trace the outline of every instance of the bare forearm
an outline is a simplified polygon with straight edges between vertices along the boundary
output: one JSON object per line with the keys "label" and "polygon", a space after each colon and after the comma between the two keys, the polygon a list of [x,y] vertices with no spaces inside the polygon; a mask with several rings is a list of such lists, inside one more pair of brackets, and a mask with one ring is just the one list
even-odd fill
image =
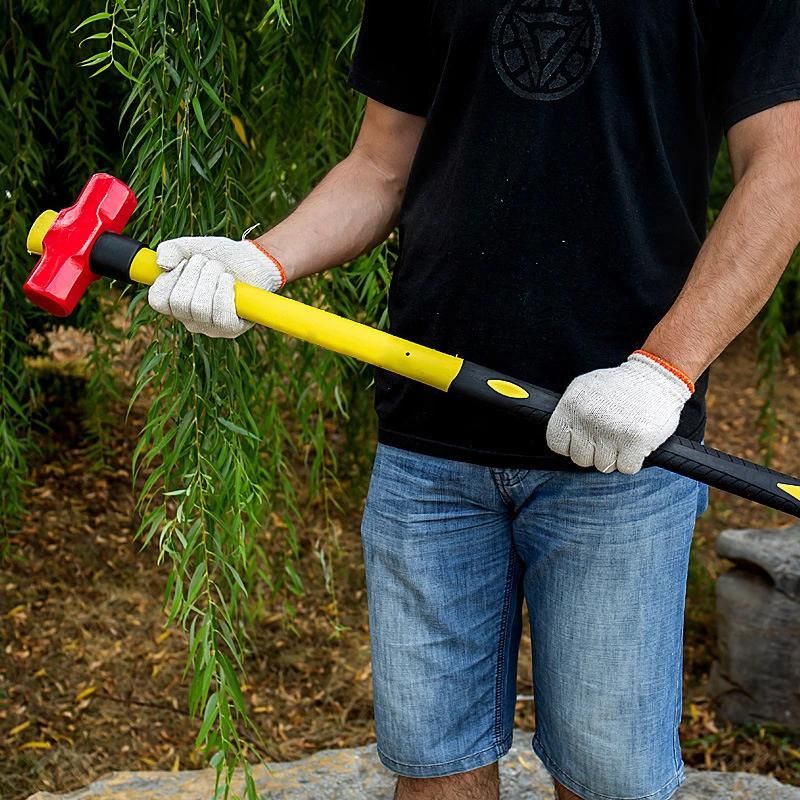
{"label": "bare forearm", "polygon": [[393,227],[402,197],[405,182],[383,171],[357,149],[335,167],[289,217],[259,238],[258,242],[282,263],[289,281],[324,270],[352,259],[384,240]]}
{"label": "bare forearm", "polygon": [[671,309],[647,339],[643,348],[666,359],[696,380],[727,346],[754,318],[768,300],[800,239],[800,176],[778,160],[764,158],[753,163],[741,178],[710,234],[682,292]]}
{"label": "bare forearm", "polygon": [[350,155],[335,167],[290,216],[258,239],[259,243],[282,263],[289,282],[350,260],[384,240],[395,225],[416,151],[425,126],[424,118],[404,113],[369,99],[358,138]]}

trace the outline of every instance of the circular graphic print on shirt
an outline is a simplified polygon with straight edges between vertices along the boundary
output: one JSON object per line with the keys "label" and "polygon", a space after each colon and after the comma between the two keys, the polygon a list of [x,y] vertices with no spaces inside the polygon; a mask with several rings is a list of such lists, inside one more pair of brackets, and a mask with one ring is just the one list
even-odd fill
{"label": "circular graphic print on shirt", "polygon": [[582,85],[594,66],[601,49],[602,35],[599,16],[592,0],[511,0],[498,16],[494,27],[492,45],[493,60],[499,76],[512,91],[523,98],[548,101],[559,100],[569,95]]}

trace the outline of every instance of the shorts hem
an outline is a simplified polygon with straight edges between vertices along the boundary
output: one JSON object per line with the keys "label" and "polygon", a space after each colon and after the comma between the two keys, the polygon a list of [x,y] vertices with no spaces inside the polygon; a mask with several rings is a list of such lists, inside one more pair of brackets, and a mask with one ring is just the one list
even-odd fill
{"label": "shorts hem", "polygon": [[674,777],[662,787],[647,795],[621,797],[594,792],[566,774],[547,753],[538,737],[534,735],[532,742],[532,749],[542,762],[552,777],[567,789],[576,794],[583,800],[669,800],[675,793],[685,780],[685,773],[682,765]]}
{"label": "shorts hem", "polygon": [[404,777],[415,778],[427,778],[444,777],[455,774],[472,771],[496,762],[511,749],[513,734],[509,734],[499,743],[473,754],[449,761],[430,764],[406,764],[398,761],[385,754],[378,746],[377,751],[381,763],[389,770]]}

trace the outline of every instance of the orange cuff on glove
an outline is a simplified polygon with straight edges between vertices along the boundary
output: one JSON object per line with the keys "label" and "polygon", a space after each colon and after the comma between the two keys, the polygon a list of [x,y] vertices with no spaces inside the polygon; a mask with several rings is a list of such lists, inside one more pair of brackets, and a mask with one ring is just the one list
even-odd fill
{"label": "orange cuff on glove", "polygon": [[650,359],[684,382],[691,394],[694,394],[696,389],[695,384],[685,373],[666,360],[648,351],[641,349],[634,351],[634,355],[640,355]]}

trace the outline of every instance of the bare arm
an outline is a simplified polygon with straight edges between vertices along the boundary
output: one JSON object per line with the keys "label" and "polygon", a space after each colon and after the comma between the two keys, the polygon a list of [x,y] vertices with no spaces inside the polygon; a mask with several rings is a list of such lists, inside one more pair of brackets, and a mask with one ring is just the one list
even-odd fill
{"label": "bare arm", "polygon": [[729,145],[736,186],[700,253],[683,290],[670,310],[647,339],[644,349],[666,359],[696,380],[727,346],[754,318],[768,300],[800,239],[800,101],[781,105],[744,120],[729,130]]}
{"label": "bare arm", "polygon": [[258,242],[282,263],[289,281],[318,272],[352,259],[383,241],[394,227],[412,164],[425,124],[424,118],[404,113],[369,99],[359,135],[350,155],[331,170],[328,174],[290,216],[259,238]]}

